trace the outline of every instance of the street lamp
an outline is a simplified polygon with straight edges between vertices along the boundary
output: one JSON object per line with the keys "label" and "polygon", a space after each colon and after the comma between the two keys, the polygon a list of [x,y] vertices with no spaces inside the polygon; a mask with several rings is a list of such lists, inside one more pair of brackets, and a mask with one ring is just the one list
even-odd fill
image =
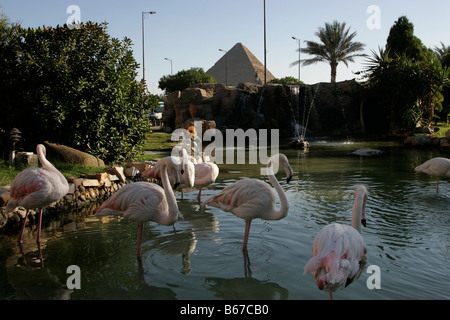
{"label": "street lamp", "polygon": [[228,85],[227,80],[227,58],[226,54],[228,51],[223,49],[219,49],[219,51],[225,52],[225,70],[226,86]]}
{"label": "street lamp", "polygon": [[264,7],[264,86],[266,83],[266,69],[267,71],[266,62],[266,52],[267,54],[266,47],[266,11],[265,0],[264,1],[263,3]]}
{"label": "street lamp", "polygon": [[172,59],[166,58],[164,59],[170,61],[171,69],[171,75],[173,75],[172,63]]}
{"label": "street lamp", "polygon": [[147,14],[156,14],[156,11],[152,11],[148,12],[142,12],[142,41],[143,59],[142,63],[143,65],[143,80],[145,83],[145,48],[144,41],[145,43],[144,30],[144,16]]}
{"label": "street lamp", "polygon": [[300,56],[301,44],[300,39],[296,38],[297,37],[292,36],[292,39],[299,41],[298,42],[299,49],[298,47],[299,54],[298,69],[298,79],[300,82]]}

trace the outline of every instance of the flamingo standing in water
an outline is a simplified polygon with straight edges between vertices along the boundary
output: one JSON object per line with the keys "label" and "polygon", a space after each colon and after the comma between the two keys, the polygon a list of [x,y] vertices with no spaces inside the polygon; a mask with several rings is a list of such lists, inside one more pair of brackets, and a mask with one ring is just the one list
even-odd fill
{"label": "flamingo standing in water", "polygon": [[18,240],[19,244],[23,244],[23,234],[30,208],[31,209],[39,208],[39,221],[36,242],[40,244],[40,239],[43,208],[52,203],[59,200],[67,194],[69,187],[67,180],[46,158],[46,149],[44,145],[38,144],[36,148],[37,154],[42,167],[31,167],[24,170],[15,177],[11,184],[10,200],[7,203],[5,212],[7,213],[19,206],[23,206],[27,210]]}
{"label": "flamingo standing in water", "polygon": [[201,200],[201,194],[202,188],[214,183],[219,174],[219,170],[218,166],[214,163],[205,161],[203,156],[203,162],[195,164],[195,172],[194,187],[200,188],[197,197],[198,202],[202,201]]}
{"label": "flamingo standing in water", "polygon": [[450,178],[450,159],[441,157],[437,157],[428,160],[423,163],[415,168],[415,171],[427,174],[433,176],[437,176],[437,182],[436,191],[438,194],[439,180],[441,178]]}
{"label": "flamingo standing in water", "polygon": [[119,215],[138,223],[137,238],[137,257],[141,258],[141,252],[144,222],[153,221],[166,226],[173,225],[178,219],[178,208],[175,196],[170,185],[168,174],[168,169],[173,165],[170,157],[161,159],[161,177],[163,188],[156,184],[147,182],[137,182],[128,184],[122,187],[100,206],[95,215],[98,216]]}
{"label": "flamingo standing in water", "polygon": [[280,210],[276,210],[276,200],[272,188],[266,183],[257,179],[246,178],[239,180],[223,189],[219,194],[204,201],[200,206],[210,205],[232,213],[245,220],[245,229],[244,240],[242,250],[246,252],[249,233],[252,220],[256,218],[260,218],[266,220],[279,220],[287,216],[289,208],[289,203],[283,190],[274,175],[272,168],[274,162],[279,164],[285,170],[288,182],[292,179],[293,171],[285,154],[277,154],[270,158],[267,165],[268,170],[267,174],[270,181],[275,188],[280,198],[281,206]]}
{"label": "flamingo standing in water", "polygon": [[319,289],[329,292],[330,299],[332,299],[332,292],[336,291],[339,287],[345,287],[358,278],[367,262],[366,249],[363,238],[361,235],[361,225],[365,226],[365,206],[367,199],[367,189],[363,186],[358,186],[356,189],[354,205],[352,215],[352,226],[335,223],[323,227],[315,237],[312,250],[314,255],[306,264],[304,268],[304,274],[310,272],[314,278]]}

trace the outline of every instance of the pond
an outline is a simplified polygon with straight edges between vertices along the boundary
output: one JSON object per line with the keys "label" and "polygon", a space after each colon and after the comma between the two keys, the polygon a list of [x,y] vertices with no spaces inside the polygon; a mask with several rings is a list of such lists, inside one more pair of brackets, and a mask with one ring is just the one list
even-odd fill
{"label": "pond", "polygon": [[[448,299],[450,295],[449,238],[450,182],[442,179],[436,194],[436,178],[414,173],[414,167],[430,158],[443,155],[438,150],[408,149],[398,142],[374,141],[331,141],[318,139],[310,142],[310,152],[288,149],[279,150],[288,157],[295,174],[289,185],[281,172],[276,175],[290,202],[289,216],[279,221],[254,220],[251,227],[247,255],[241,251],[244,232],[244,221],[229,213],[213,207],[199,208],[196,191],[177,194],[178,204],[182,216],[174,227],[161,226],[154,223],[145,224],[141,261],[136,259],[136,224],[118,217],[98,219],[92,215],[96,207],[85,213],[78,210],[62,213],[58,220],[44,221],[41,248],[40,252],[35,242],[35,229],[29,229],[24,239],[23,254],[17,244],[17,235],[0,234],[0,299],[170,299],[293,299],[329,299],[328,294],[318,289],[311,275],[303,275],[303,267],[312,254],[311,249],[314,237],[324,225],[334,222],[350,224],[355,188],[359,184],[365,184],[369,193],[366,209],[367,227],[362,230],[368,252],[368,266],[379,266],[379,289],[369,289],[367,283],[372,273],[364,271],[359,279],[346,288],[333,293],[334,299]],[[222,164],[217,182],[202,192],[202,200],[212,196],[241,177],[254,177],[270,182],[260,174],[261,164],[250,165]],[[71,264],[79,267],[81,289],[67,289],[66,282],[72,274],[66,270]],[[370,157],[354,156],[350,152],[363,147],[375,148],[384,151],[382,155]]]}

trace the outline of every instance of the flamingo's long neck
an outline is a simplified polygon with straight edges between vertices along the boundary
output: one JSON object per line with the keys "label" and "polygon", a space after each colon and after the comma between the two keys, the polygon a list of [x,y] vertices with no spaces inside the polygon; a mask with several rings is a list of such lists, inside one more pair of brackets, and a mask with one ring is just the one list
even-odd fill
{"label": "flamingo's long neck", "polygon": [[363,218],[364,212],[365,199],[366,195],[365,193],[358,190],[355,196],[355,200],[352,213],[352,227],[354,227],[360,234],[362,230],[361,223],[361,219]]}
{"label": "flamingo's long neck", "polygon": [[279,195],[281,206],[279,210],[275,210],[272,214],[272,218],[275,220],[281,219],[287,216],[287,215],[289,208],[289,204],[286,196],[283,189],[282,188],[278,181],[275,177],[273,173],[272,166],[272,162],[270,159],[267,165],[267,175],[270,181]]}
{"label": "flamingo's long neck", "polygon": [[172,225],[178,218],[178,208],[175,196],[172,190],[168,176],[167,169],[167,165],[164,163],[162,168],[161,179],[164,191],[168,205],[169,209],[169,214],[165,217],[164,221],[159,222],[164,225]]}
{"label": "flamingo's long neck", "polygon": [[40,162],[43,168],[48,171],[56,173],[60,179],[63,186],[68,188],[68,184],[67,180],[61,172],[55,167],[54,167],[52,163],[46,159],[45,152],[45,147],[42,145],[38,145],[37,148],[37,154]]}

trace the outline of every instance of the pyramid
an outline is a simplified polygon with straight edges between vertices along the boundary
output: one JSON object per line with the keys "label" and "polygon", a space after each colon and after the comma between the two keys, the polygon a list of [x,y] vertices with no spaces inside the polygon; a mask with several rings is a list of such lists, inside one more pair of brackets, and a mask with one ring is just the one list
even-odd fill
{"label": "pyramid", "polygon": [[[236,86],[237,84],[246,82],[258,84],[264,84],[264,65],[241,43],[237,43],[216,62],[207,72],[209,74],[215,77],[218,83],[225,83]],[[266,83],[275,78],[269,70],[268,70],[266,70]]]}

